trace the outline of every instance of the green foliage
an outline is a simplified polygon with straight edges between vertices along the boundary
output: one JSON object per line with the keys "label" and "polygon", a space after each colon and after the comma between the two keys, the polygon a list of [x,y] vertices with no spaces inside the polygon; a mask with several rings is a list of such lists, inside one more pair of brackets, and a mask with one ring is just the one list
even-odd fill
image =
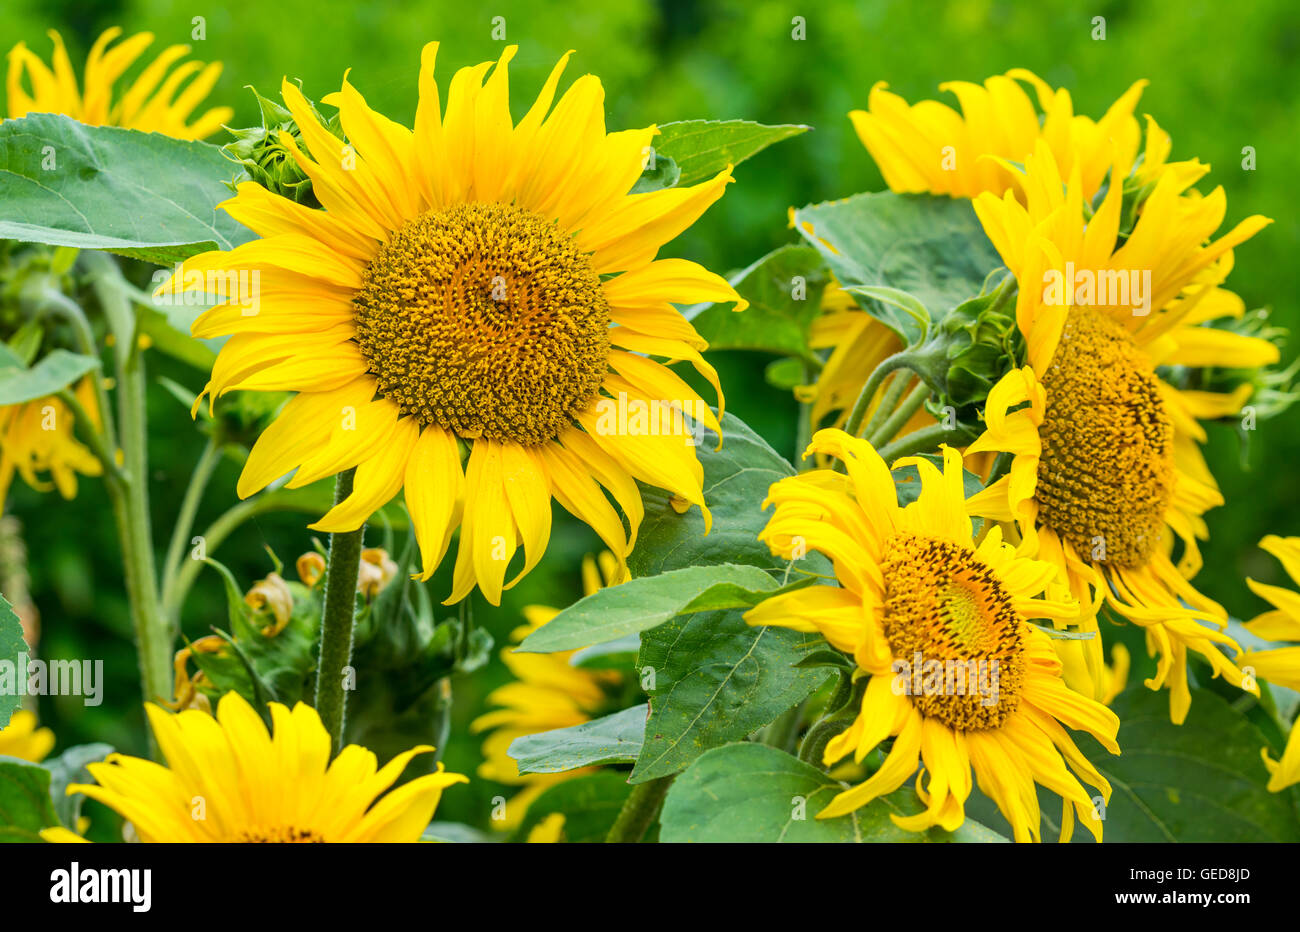
{"label": "green foliage", "polygon": [[69,795],[66,791],[69,784],[95,782],[86,765],[101,761],[114,750],[104,742],[70,747],[57,757],[43,761],[41,766],[50,773],[50,796],[59,819],[64,827],[76,831],[85,797],[79,793]]}
{"label": "green foliage", "polygon": [[0,757],[0,843],[21,843],[42,842],[39,834],[42,829],[59,826],[60,822],[50,797],[51,772],[38,765],[10,758]]}
{"label": "green foliage", "polygon": [[112,127],[88,127],[61,115],[39,114],[0,123],[0,200],[5,203],[4,221],[0,221],[0,238],[110,251],[166,265],[210,249],[229,249],[253,236],[248,230],[214,207],[230,195],[222,182],[230,170],[216,147]]}
{"label": "green foliage", "polygon": [[921,806],[910,787],[893,792],[848,815],[826,820],[815,819],[816,813],[848,786],[776,748],[758,744],[730,744],[707,752],[673,783],[663,807],[660,841],[735,843],[994,842],[1007,840],[970,819],[952,834],[935,827],[920,834],[899,829],[890,819],[891,814],[906,816],[918,812]]}
{"label": "green foliage", "polygon": [[[0,664],[8,664],[17,667],[20,655],[28,650],[24,637],[22,624],[8,601],[0,594]],[[18,688],[12,696],[0,690],[0,728],[5,727],[16,710],[22,706],[22,689],[25,684],[15,683]]]}
{"label": "green foliage", "polygon": [[641,751],[648,709],[645,703],[579,725],[521,737],[512,742],[508,752],[516,762],[520,773],[556,773],[591,766],[634,762]]}
{"label": "green foliage", "polygon": [[674,161],[678,175],[676,182],[677,186],[690,186],[710,179],[730,165],[734,166],[776,143],[808,131],[811,127],[800,125],[767,126],[747,120],[692,120],[660,124],[660,134],[654,141],[657,157],[664,153]]}
{"label": "green foliage", "polygon": [[9,349],[0,344],[0,405],[12,405],[47,397],[71,385],[89,372],[98,368],[100,364],[98,359],[58,349],[53,350],[46,354],[34,365],[29,368]]}
{"label": "green foliage", "polygon": [[566,780],[548,788],[529,805],[525,818],[513,837],[519,840],[526,840],[529,832],[550,814],[560,813],[565,816],[563,832],[565,841],[573,843],[598,842],[603,841],[631,790],[624,774],[611,771],[601,771]]}

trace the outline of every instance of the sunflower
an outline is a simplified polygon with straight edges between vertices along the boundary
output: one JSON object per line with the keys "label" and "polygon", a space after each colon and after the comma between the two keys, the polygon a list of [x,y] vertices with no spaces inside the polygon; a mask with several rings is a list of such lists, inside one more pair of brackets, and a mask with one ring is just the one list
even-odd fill
{"label": "sunflower", "polygon": [[[31,113],[58,113],[95,127],[105,125],[158,133],[180,139],[203,139],[216,131],[234,115],[230,107],[213,107],[192,120],[192,115],[216,82],[223,68],[219,63],[181,62],[191,49],[185,45],[169,46],[147,65],[115,101],[114,85],[155,39],[151,33],[139,33],[114,44],[123,31],[117,26],[104,31],[94,43],[87,58],[80,87],[61,36],[51,29],[48,34],[54,46],[50,67],[21,42],[10,50],[6,87],[8,118],[19,118]],[[32,92],[24,88],[24,75]]]}
{"label": "sunflower", "polygon": [[[66,500],[74,497],[78,488],[77,475],[98,476],[102,474],[102,465],[98,458],[75,437],[73,430],[75,419],[71,410],[61,399],[52,396],[0,408],[0,505],[6,500],[15,472],[32,488],[42,492],[55,488]],[[88,375],[74,388],[74,395],[94,422],[98,423],[98,410],[93,383]],[[48,480],[41,477],[48,472]]]}
{"label": "sunflower", "polygon": [[[1100,207],[1086,222],[1078,167],[1065,185],[1051,150],[1041,143],[1025,169],[1026,205],[1012,195],[981,194],[973,205],[984,228],[1019,284],[1016,321],[1027,342],[1028,365],[1008,373],[991,389],[985,410],[986,432],[967,448],[970,453],[995,451],[1012,455],[1010,470],[972,503],[984,517],[1017,522],[1026,552],[1054,564],[1081,607],[1079,623],[1092,632],[1102,603],[1145,630],[1149,652],[1159,660],[1149,688],[1170,687],[1171,720],[1182,723],[1191,704],[1186,671],[1188,650],[1208,660],[1214,673],[1240,685],[1241,673],[1222,651],[1240,649],[1223,631],[1228,615],[1189,583],[1202,564],[1197,541],[1209,536],[1202,514],[1224,502],[1197,446],[1206,436],[1197,420],[1237,413],[1250,391],[1226,394],[1178,390],[1160,378],[1158,365],[1254,367],[1277,361],[1275,345],[1202,323],[1240,311],[1240,298],[1218,287],[1231,267],[1231,250],[1270,222],[1254,215],[1211,242],[1227,210],[1222,188],[1205,197],[1185,193],[1186,174],[1161,171],[1132,230],[1119,246],[1122,186],[1112,184]],[[1094,685],[1101,681],[1100,641],[1094,637],[1087,652]],[[1182,545],[1179,562],[1172,561],[1175,536]]]}
{"label": "sunflower", "polygon": [[[1253,634],[1268,641],[1300,642],[1300,592],[1247,579],[1247,584],[1255,593],[1269,602],[1274,608],[1259,615],[1244,626]],[[1300,690],[1300,646],[1294,645],[1280,648],[1248,651],[1237,658],[1241,668],[1251,674],[1292,690]],[[1278,762],[1269,757],[1267,748],[1262,750],[1262,756],[1271,776],[1267,786],[1270,791],[1277,792],[1300,782],[1300,729],[1293,724],[1283,755]],[[1284,538],[1270,534],[1259,543],[1261,548],[1278,559],[1293,583],[1300,584],[1300,537]]]}
{"label": "sunflower", "polygon": [[[487,704],[501,707],[485,713],[471,722],[471,732],[489,732],[482,745],[484,760],[477,773],[487,780],[524,787],[507,805],[505,818],[494,824],[503,829],[512,829],[519,824],[531,803],[543,792],[556,783],[590,772],[592,768],[549,774],[521,774],[507,751],[515,739],[531,734],[578,725],[610,712],[616,696],[625,690],[628,678],[619,671],[573,666],[572,658],[577,651],[541,654],[521,653],[509,648],[500,654],[515,680],[494,690],[486,697]],[[627,576],[611,553],[603,552],[598,562],[587,556],[582,565],[584,596],[624,580]],[[558,615],[559,609],[535,605],[523,608],[526,623],[513,630],[511,638],[516,644]]]}
{"label": "sunflower", "polygon": [[14,712],[7,725],[0,729],[0,757],[11,757],[38,763],[48,755],[55,743],[55,736],[49,728],[37,727],[37,716],[29,710],[20,709]]}
{"label": "sunflower", "polygon": [[[87,766],[97,784],[70,784],[68,794],[79,792],[116,810],[145,842],[413,842],[419,839],[429,822],[445,787],[467,781],[465,776],[442,771],[419,777],[386,794],[413,756],[434,750],[424,745],[400,754],[380,769],[373,753],[357,745],[348,745],[330,762],[330,738],[315,710],[299,702],[292,710],[279,703],[270,703],[273,736],[248,702],[232,691],[221,698],[215,716],[192,709],[173,715],[152,704],[146,707],[150,724],[169,766],[118,754]],[[47,840],[66,841],[71,833],[55,830]]]}
{"label": "sunflower", "polygon": [[[1065,173],[1078,169],[1085,197],[1090,198],[1101,188],[1113,163],[1120,165],[1125,176],[1137,160],[1141,132],[1134,111],[1147,81],[1137,81],[1097,120],[1075,114],[1068,90],[1056,90],[1025,68],[988,78],[983,85],[960,81],[941,84],[939,90],[953,93],[961,105],[961,113],[938,101],[925,100],[913,105],[887,90],[884,82],[877,83],[869,94],[868,109],[850,112],[851,121],[890,189],[900,193],[926,193],[970,199],[985,191],[1000,195],[1009,189],[1021,196],[1021,179],[1013,166],[1024,161],[1040,142],[1048,146]],[[1020,82],[1030,84],[1036,92],[1037,108]]]}
{"label": "sunflower", "polygon": [[[680,428],[683,409],[717,431],[718,419],[678,375],[649,356],[690,361],[717,388],[717,375],[698,353],[706,344],[671,304],[710,301],[744,303],[725,280],[690,261],[654,258],[660,247],[694,222],[732,180],[730,168],[696,186],[630,194],[657,128],[605,133],[601,82],[584,75],[551,107],[568,55],[558,62],[530,111],[515,125],[510,117],[507,69],[516,47],[507,47],[499,62],[462,69],[452,78],[444,114],[433,72],[437,43],[424,47],[414,132],[373,112],[349,82],[324,102],[338,105],[348,143],[326,131],[297,87],[285,81],[282,92],[309,152],[281,137],[313,184],[324,211],[310,210],[247,182],[224,208],[264,238],[234,249],[193,257],[180,273],[252,269],[261,273],[260,311],[250,316],[239,302],[218,306],[195,321],[194,336],[233,335],[221,350],[204,393],[215,396],[234,390],[287,390],[299,392],[253,447],[237,487],[244,497],[296,468],[295,487],[356,466],[354,493],[311,526],[319,531],[350,532],[403,488],[423,555],[422,580],[435,572],[458,525],[460,537],[449,604],[477,586],[492,603],[540,560],[549,539],[552,497],[595,530],[621,564],[632,548],[643,509],[635,479],[668,490],[705,511],[701,466],[684,430],[610,426],[612,400]],[[521,540],[526,556],[520,573],[503,588],[505,572]],[[627,531],[601,487],[617,501],[629,521]]]}
{"label": "sunflower", "polygon": [[937,825],[951,832],[963,822],[973,772],[981,790],[997,804],[1020,842],[1041,837],[1036,783],[1063,797],[1062,840],[1071,837],[1075,812],[1099,841],[1102,829],[1092,798],[1075,773],[1109,798],[1110,786],[1078,749],[1062,725],[1088,732],[1116,755],[1117,717],[1104,706],[1067,688],[1049,636],[1026,619],[1072,616],[1073,604],[1037,598],[1056,573],[1051,565],[1016,555],[996,524],[976,543],[965,507],[960,453],[944,446],[942,471],[926,459],[905,458],[894,465],[914,464],[921,475],[921,493],[914,502],[900,508],[889,468],[868,442],[831,428],[817,433],[806,454],[825,453],[843,461],[847,475],[825,468],[782,480],[771,486],[767,503],[776,508],[761,536],[776,554],[791,559],[798,548],[816,549],[831,559],[839,586],[812,586],[770,598],[745,615],[748,623],[820,632],[832,646],[853,656],[856,678],[869,676],[859,713],[851,725],[827,745],[823,761],[829,766],[851,754],[857,763],[891,735],[895,739],[881,767],[864,782],[837,795],[817,818],[843,816],[896,789],[924,767],[915,789],[926,808],[912,817],[890,817],[905,830],[919,831]]}

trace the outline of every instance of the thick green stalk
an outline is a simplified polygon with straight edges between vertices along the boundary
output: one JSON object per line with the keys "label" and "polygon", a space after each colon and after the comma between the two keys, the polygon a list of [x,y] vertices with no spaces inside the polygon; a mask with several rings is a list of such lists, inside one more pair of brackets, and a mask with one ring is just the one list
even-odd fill
{"label": "thick green stalk", "polygon": [[213,473],[220,462],[222,453],[221,447],[214,438],[210,438],[196,465],[182,501],[163,566],[162,587],[162,609],[171,624],[178,625],[180,607],[175,598],[175,587],[183,556],[199,505]]}
{"label": "thick green stalk", "polygon": [[667,792],[676,774],[654,779],[634,786],[606,837],[606,843],[638,843],[657,816]]}
{"label": "thick green stalk", "polygon": [[147,492],[148,477],[145,375],[143,360],[138,347],[133,347],[119,367],[118,404],[118,424],[122,449],[124,477],[107,483],[121,540],[127,589],[130,601],[145,700],[170,699],[173,691],[171,679],[172,641],[170,629],[160,610]]}
{"label": "thick green stalk", "polygon": [[858,437],[871,401],[879,389],[885,377],[895,370],[910,366],[911,358],[907,351],[902,351],[887,358],[880,363],[868,378],[856,400],[845,427],[845,431],[852,436]]}
{"label": "thick green stalk", "polygon": [[[356,593],[364,528],[364,524],[353,532],[331,533],[326,571],[320,649],[315,690],[315,706],[331,738],[334,751],[341,749],[346,700],[343,678],[351,657]],[[340,503],[351,494],[355,469],[350,469],[336,476],[335,503]]]}
{"label": "thick green stalk", "polygon": [[901,457],[919,453],[934,452],[940,444],[955,444],[969,439],[968,432],[960,428],[949,429],[940,424],[935,424],[907,434],[895,441],[880,448],[877,452],[888,464]]}
{"label": "thick green stalk", "polygon": [[[891,415],[873,429],[869,426],[865,434],[873,446],[878,448],[894,439],[903,427],[920,408],[931,393],[929,386],[923,381],[917,385],[903,402],[895,408]],[[899,378],[905,384],[911,378],[905,379]]]}

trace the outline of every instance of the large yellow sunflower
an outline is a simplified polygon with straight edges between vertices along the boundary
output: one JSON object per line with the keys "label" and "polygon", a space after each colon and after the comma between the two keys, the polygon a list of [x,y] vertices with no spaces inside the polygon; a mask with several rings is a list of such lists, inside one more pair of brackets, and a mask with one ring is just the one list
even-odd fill
{"label": "large yellow sunflower", "polygon": [[[1012,453],[1010,472],[973,501],[980,515],[1018,524],[1026,552],[1056,565],[1081,607],[1080,622],[1092,631],[1102,601],[1146,631],[1148,647],[1160,660],[1150,688],[1170,687],[1171,719],[1182,722],[1190,702],[1185,668],[1189,649],[1209,660],[1215,674],[1240,684],[1242,676],[1220,648],[1238,648],[1222,631],[1227,613],[1187,582],[1201,566],[1197,540],[1208,536],[1202,514],[1223,501],[1197,445],[1206,438],[1197,420],[1236,413],[1249,393],[1221,394],[1176,390],[1157,375],[1157,365],[1254,367],[1278,360],[1273,344],[1201,324],[1242,310],[1240,298],[1218,287],[1231,267],[1231,249],[1270,222],[1255,215],[1212,242],[1226,210],[1222,188],[1203,198],[1186,191],[1187,173],[1160,171],[1133,230],[1120,242],[1122,186],[1113,184],[1095,214],[1085,219],[1084,190],[1077,167],[1065,185],[1052,152],[1042,143],[1024,171],[1025,205],[1009,191],[1002,198],[982,193],[974,205],[985,230],[1019,283],[1016,316],[1027,345],[1028,366],[1008,373],[990,392],[985,413],[986,431],[967,451]],[[1101,694],[1100,639],[1092,639],[1088,653],[1094,688]],[[1183,544],[1177,566],[1171,559],[1175,536]]]}
{"label": "large yellow sunflower", "polygon": [[[102,462],[74,436],[75,419],[71,410],[61,399],[51,396],[20,404],[0,406],[0,507],[4,503],[15,473],[34,489],[45,492],[54,487],[66,499],[74,498],[77,490],[77,475],[98,476],[102,474]],[[80,381],[72,392],[93,421],[98,419],[98,407],[91,375]]]}
{"label": "large yellow sunflower", "polygon": [[[445,787],[468,780],[465,776],[442,771],[418,777],[387,793],[413,756],[434,750],[424,745],[398,755],[380,769],[373,753],[357,745],[348,745],[330,762],[330,738],[314,709],[300,703],[291,710],[279,703],[269,704],[275,733],[270,734],[256,711],[236,693],[228,693],[219,701],[216,717],[196,709],[171,714],[153,705],[146,706],[150,724],[169,766],[117,754],[87,767],[98,783],[69,785],[68,794],[80,792],[109,806],[130,822],[143,842],[415,842],[426,828]],[[42,834],[50,841],[79,840],[69,831],[55,829]]]}
{"label": "large yellow sunflower", "polygon": [[0,757],[12,757],[38,763],[46,757],[55,745],[55,736],[49,728],[37,727],[37,715],[29,710],[19,709],[13,713],[8,724],[0,729]]}
{"label": "large yellow sunflower", "polygon": [[[1016,69],[988,78],[982,85],[961,81],[942,83],[940,90],[953,93],[961,105],[961,113],[938,101],[924,100],[913,105],[887,90],[884,82],[877,83],[870,92],[867,110],[849,113],[856,130],[891,190],[902,193],[927,193],[972,199],[983,191],[1000,195],[1010,189],[1021,195],[1021,179],[1011,163],[1022,163],[1041,141],[1048,146],[1066,174],[1078,169],[1085,197],[1090,198],[1100,189],[1113,163],[1121,165],[1120,177],[1128,175],[1137,158],[1141,132],[1133,112],[1147,81],[1137,81],[1097,120],[1074,113],[1072,98],[1067,89],[1056,90],[1026,69]],[[1034,86],[1038,108],[1019,82]]]}
{"label": "large yellow sunflower", "polygon": [[[510,746],[518,737],[578,725],[615,710],[610,704],[626,684],[626,674],[616,670],[583,668],[572,664],[573,651],[543,654],[519,653],[512,648],[504,650],[500,656],[516,680],[495,689],[486,698],[487,704],[500,707],[477,717],[471,724],[471,732],[488,731],[481,748],[485,759],[478,769],[479,777],[524,788],[508,802],[505,818],[493,824],[505,830],[518,826],[531,803],[551,785],[590,772],[590,768],[551,774],[520,774],[514,759],[507,753]],[[584,596],[625,580],[626,574],[611,553],[603,552],[598,561],[585,557],[582,567]],[[534,604],[523,609],[526,623],[516,628],[510,636],[516,644],[554,618],[560,610]]]}
{"label": "large yellow sunflower", "polygon": [[[186,262],[183,274],[251,268],[261,274],[258,314],[235,301],[206,312],[193,326],[195,336],[233,335],[220,352],[205,393],[285,389],[299,393],[253,447],[237,489],[245,497],[296,468],[293,487],[357,466],[354,493],[311,527],[323,531],[349,532],[403,488],[429,578],[461,527],[450,603],[476,586],[497,605],[508,565],[521,540],[526,557],[514,583],[537,563],[549,539],[552,497],[595,530],[621,563],[632,549],[643,508],[634,479],[660,487],[705,510],[701,469],[694,449],[679,427],[682,407],[715,430],[718,420],[679,376],[649,356],[689,361],[717,387],[716,374],[698,353],[706,344],[671,304],[742,300],[725,280],[690,261],[654,258],[660,247],[694,222],[731,180],[730,168],[696,186],[629,195],[657,129],[605,133],[601,82],[584,75],[551,107],[568,55],[559,61],[529,112],[515,125],[510,118],[507,67],[516,50],[509,46],[499,61],[459,70],[451,81],[444,114],[433,74],[436,42],[424,48],[414,131],[374,113],[350,83],[324,101],[339,107],[347,144],[321,126],[299,89],[286,81],[281,90],[309,151],[286,139],[325,210],[310,210],[248,182],[224,209],[264,237],[226,253],[207,253]],[[643,416],[622,426],[612,414],[623,403]],[[629,521],[627,530],[600,487],[612,494]]]}
{"label": "large yellow sunflower", "polygon": [[761,537],[777,554],[789,559],[805,547],[830,557],[839,586],[812,586],[768,599],[746,615],[747,622],[821,633],[832,646],[853,656],[857,677],[870,676],[860,710],[852,725],[827,745],[823,761],[829,765],[851,754],[858,763],[891,735],[895,739],[881,767],[864,782],[837,795],[817,818],[846,814],[895,789],[918,773],[916,790],[926,809],[912,817],[890,816],[901,828],[918,831],[937,825],[951,831],[963,822],[973,772],[981,790],[997,804],[1020,841],[1040,838],[1040,814],[1034,784],[1043,785],[1063,798],[1062,839],[1072,835],[1075,812],[1099,841],[1102,828],[1091,797],[1075,773],[1109,798],[1110,786],[1080,752],[1062,725],[1089,732],[1114,754],[1118,720],[1106,707],[1069,689],[1048,636],[1025,619],[1068,617],[1077,610],[1070,602],[1038,599],[1056,572],[1051,565],[1017,556],[995,525],[977,542],[965,506],[960,454],[945,446],[943,471],[924,459],[904,459],[894,465],[915,464],[922,480],[920,497],[900,508],[889,468],[868,443],[831,428],[815,435],[807,453],[826,453],[843,461],[847,475],[825,468],[782,480],[770,487],[768,502],[777,506]]}
{"label": "large yellow sunflower", "polygon": [[[1248,651],[1237,657],[1240,667],[1252,675],[1290,689],[1300,691],[1300,593],[1286,588],[1261,583],[1248,578],[1247,583],[1254,592],[1272,604],[1274,608],[1259,615],[1245,625],[1250,632],[1266,640],[1292,642],[1291,646],[1273,649]],[[1300,781],[1300,728],[1293,723],[1283,755],[1279,761],[1272,761],[1265,747],[1261,754],[1270,773],[1268,789],[1276,793]],[[1278,559],[1293,583],[1300,584],[1300,537],[1284,538],[1270,534],[1260,542],[1260,547]]]}
{"label": "large yellow sunflower", "polygon": [[[167,47],[115,98],[115,84],[155,39],[151,33],[140,33],[112,44],[123,32],[118,26],[101,33],[89,52],[80,86],[60,34],[52,30],[48,34],[54,46],[50,67],[21,42],[10,50],[6,88],[8,118],[19,118],[31,113],[59,113],[89,125],[106,125],[159,133],[181,139],[202,139],[216,131],[234,115],[230,107],[213,107],[194,119],[190,118],[217,81],[222,69],[221,63],[181,62],[191,49],[184,44]],[[24,76],[31,91],[24,87]]]}

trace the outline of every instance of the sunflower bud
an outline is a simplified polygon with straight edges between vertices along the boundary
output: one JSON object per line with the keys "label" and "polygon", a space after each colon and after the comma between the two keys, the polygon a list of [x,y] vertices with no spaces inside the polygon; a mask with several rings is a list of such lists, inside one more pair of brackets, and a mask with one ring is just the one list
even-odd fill
{"label": "sunflower bud", "polygon": [[323,575],[326,565],[324,557],[316,551],[310,551],[301,555],[296,562],[296,569],[300,579],[309,589],[314,587]]}
{"label": "sunflower bud", "polygon": [[287,626],[292,615],[293,603],[292,595],[287,583],[276,573],[271,573],[263,580],[254,585],[245,596],[243,600],[259,614],[268,614],[273,618],[273,622],[262,629],[262,635],[269,637],[275,636]]}
{"label": "sunflower bud", "polygon": [[[250,88],[258,102],[262,117],[262,126],[228,130],[236,139],[220,149],[226,158],[242,167],[241,172],[230,185],[234,189],[242,181],[252,181],[275,193],[307,206],[318,207],[311,182],[284,141],[285,136],[289,137],[301,151],[305,149],[297,126],[291,113],[284,107],[263,97],[254,89]],[[336,117],[330,120],[320,119],[327,129],[341,137]]]}
{"label": "sunflower bud", "polygon": [[982,401],[999,378],[1015,365],[1015,342],[1019,333],[1014,316],[1014,304],[1010,302],[1000,303],[996,300],[999,291],[978,296],[961,304],[945,317],[939,329],[945,343],[947,367],[945,377],[947,402],[958,408]]}
{"label": "sunflower bud", "polygon": [[374,598],[395,576],[398,569],[397,565],[382,548],[370,548],[362,551],[360,569],[358,580],[358,591],[368,599]]}

